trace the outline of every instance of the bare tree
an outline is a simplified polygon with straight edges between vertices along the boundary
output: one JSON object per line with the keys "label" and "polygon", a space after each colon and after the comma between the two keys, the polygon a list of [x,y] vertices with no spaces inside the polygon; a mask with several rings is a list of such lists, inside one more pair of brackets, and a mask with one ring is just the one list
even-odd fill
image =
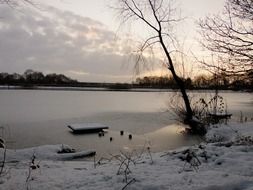
{"label": "bare tree", "polygon": [[225,5],[223,14],[213,15],[215,16],[208,16],[204,19],[200,20],[199,25],[201,29],[201,33],[204,39],[205,40],[201,40],[201,44],[214,55],[218,58],[219,65],[213,64],[208,64],[203,61],[203,63],[209,67],[215,68],[230,75],[231,74],[248,75],[253,72],[253,0],[227,0]]}
{"label": "bare tree", "polygon": [[172,0],[119,0],[119,3],[117,9],[124,23],[128,21],[137,21],[144,25],[142,26],[148,29],[147,33],[152,33],[144,41],[138,51],[138,57],[137,62],[142,61],[141,57],[145,51],[152,47],[152,49],[159,48],[163,55],[164,63],[169,71],[170,71],[175,81],[179,88],[184,101],[185,109],[185,115],[184,122],[190,125],[193,117],[193,112],[191,106],[185,87],[184,81],[180,78],[175,69],[175,66],[171,55],[173,50],[175,49],[175,38],[173,29],[181,20],[180,16],[177,11],[178,11],[175,7]]}

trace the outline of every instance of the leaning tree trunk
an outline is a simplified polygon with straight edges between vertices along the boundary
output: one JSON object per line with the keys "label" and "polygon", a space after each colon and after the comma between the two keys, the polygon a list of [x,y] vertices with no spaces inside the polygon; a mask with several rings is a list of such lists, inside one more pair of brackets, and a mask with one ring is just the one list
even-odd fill
{"label": "leaning tree trunk", "polygon": [[168,60],[168,68],[171,72],[174,79],[180,90],[185,106],[186,113],[185,114],[184,123],[190,126],[190,128],[191,132],[199,134],[205,134],[206,132],[204,125],[197,121],[193,119],[193,112],[190,103],[189,98],[186,92],[185,84],[182,79],[178,76],[174,68],[173,62],[171,58],[170,54],[167,49],[164,43],[161,32],[159,32],[159,38],[160,42]]}
{"label": "leaning tree trunk", "polygon": [[184,101],[186,112],[185,123],[189,122],[191,119],[192,121],[193,113],[188,96],[186,92],[185,85],[181,78],[176,74],[174,67],[173,62],[169,53],[164,43],[161,32],[159,35],[159,39],[163,49],[165,53],[168,60],[168,68],[171,72],[174,79],[180,90]]}
{"label": "leaning tree trunk", "polygon": [[[182,97],[184,101],[186,112],[185,118],[184,118],[185,123],[189,123],[192,119],[193,117],[193,113],[190,103],[188,95],[187,96],[185,85],[181,78],[177,76],[177,75],[175,71],[173,66],[171,67],[170,65],[170,68],[169,68],[172,74],[172,75],[178,86],[182,95]],[[171,60],[170,56],[168,59],[171,61]]]}

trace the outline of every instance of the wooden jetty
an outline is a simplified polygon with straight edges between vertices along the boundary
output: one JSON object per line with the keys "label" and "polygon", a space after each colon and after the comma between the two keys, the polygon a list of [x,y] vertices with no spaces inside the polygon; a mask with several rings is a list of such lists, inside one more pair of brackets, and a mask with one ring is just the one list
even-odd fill
{"label": "wooden jetty", "polygon": [[71,129],[73,133],[93,133],[103,131],[105,129],[109,129],[109,127],[103,124],[97,123],[80,123],[78,124],[69,124],[68,127],[69,128]]}

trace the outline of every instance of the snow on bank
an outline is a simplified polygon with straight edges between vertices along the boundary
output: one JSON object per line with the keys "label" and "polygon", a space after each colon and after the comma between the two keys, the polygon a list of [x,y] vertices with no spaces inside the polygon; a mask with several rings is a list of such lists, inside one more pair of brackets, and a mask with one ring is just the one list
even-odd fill
{"label": "snow on bank", "polygon": [[[72,190],[77,189],[81,190],[104,189],[122,189],[126,184],[125,179],[128,178],[128,182],[132,182],[124,189],[140,190],[138,189],[153,190],[165,189],[174,190],[253,190],[253,145],[252,141],[253,131],[253,123],[246,123],[242,125],[234,124],[212,127],[207,134],[207,139],[210,143],[204,143],[191,147],[183,147],[179,149],[161,153],[152,154],[152,158],[148,153],[142,155],[138,159],[131,157],[135,161],[135,165],[130,161],[129,168],[131,173],[125,175],[123,170],[117,175],[120,165],[116,157],[110,161],[104,159],[101,163],[94,168],[94,162],[90,161],[51,161],[58,160],[48,156],[41,157],[39,159],[34,162],[41,167],[31,171],[29,177],[29,168],[30,164],[29,160],[33,153],[23,149],[24,155],[30,155],[30,157],[14,155],[22,160],[17,163],[10,162],[6,164],[4,175],[0,177],[0,189],[7,190],[11,189],[52,190],[68,189]],[[45,155],[52,148],[54,153],[57,146],[44,146],[37,149],[37,153],[42,149]]]}
{"label": "snow on bank", "polygon": [[[7,150],[6,153],[6,162],[15,162],[31,160],[31,158],[34,154],[36,157],[36,159],[41,160],[72,160],[76,158],[80,158],[95,154],[95,150],[90,150],[77,152],[73,149],[67,145],[61,144],[57,145],[47,145],[36,147],[23,149],[15,150]],[[0,150],[0,160],[3,160],[3,150],[4,149]]]}

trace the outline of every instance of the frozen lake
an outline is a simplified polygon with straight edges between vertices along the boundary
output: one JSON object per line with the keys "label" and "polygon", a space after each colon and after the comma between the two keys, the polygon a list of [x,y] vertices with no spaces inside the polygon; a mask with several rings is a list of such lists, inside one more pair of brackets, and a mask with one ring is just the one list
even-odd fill
{"label": "frozen lake", "polygon": [[[168,112],[170,102],[175,95],[175,92],[123,92],[101,91],[75,91],[33,90],[0,90],[0,124],[4,126],[3,132],[9,148],[20,148],[46,144],[57,144],[61,143],[68,144],[78,149],[93,149],[97,150],[99,155],[104,155],[126,149],[139,149],[146,145],[151,146],[152,151],[160,151],[185,145],[193,144],[201,140],[196,137],[186,137],[180,133],[181,127],[176,120],[172,112]],[[253,118],[253,94],[238,92],[225,91],[220,93],[228,103],[228,111],[233,114],[233,120],[239,120],[241,113],[249,119]],[[81,123],[84,122],[98,122],[109,126],[110,130],[101,139],[97,134],[79,135],[73,135],[66,126],[72,123]],[[209,91],[196,91],[191,93],[191,96],[195,98],[211,95]],[[125,130],[125,136],[120,136],[119,130]],[[129,132],[133,135],[133,139],[129,141],[128,136]],[[109,137],[113,137],[113,142],[109,141]]]}

